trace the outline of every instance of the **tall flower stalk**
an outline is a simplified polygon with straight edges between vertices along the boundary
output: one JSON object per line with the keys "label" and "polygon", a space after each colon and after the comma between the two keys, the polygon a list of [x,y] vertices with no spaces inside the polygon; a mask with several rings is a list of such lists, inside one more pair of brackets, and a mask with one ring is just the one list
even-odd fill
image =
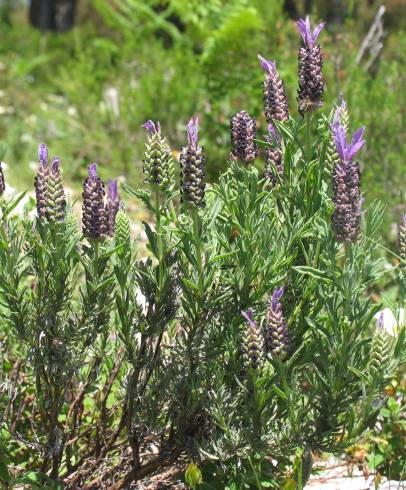
{"label": "tall flower stalk", "polygon": [[193,227],[197,261],[199,289],[202,293],[204,283],[200,230],[200,222],[197,208],[204,207],[205,203],[204,160],[203,149],[198,144],[198,117],[192,117],[189,122],[187,128],[188,143],[186,147],[182,148],[180,157],[181,175],[181,189],[182,201],[191,211],[193,222]]}

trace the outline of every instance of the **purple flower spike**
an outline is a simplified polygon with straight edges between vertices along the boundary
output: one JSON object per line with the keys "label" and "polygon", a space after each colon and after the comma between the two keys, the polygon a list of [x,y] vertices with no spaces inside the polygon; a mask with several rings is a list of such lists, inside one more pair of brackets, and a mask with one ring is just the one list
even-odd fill
{"label": "purple flower spike", "polygon": [[152,136],[153,134],[160,133],[161,130],[160,123],[158,120],[155,124],[152,120],[148,120],[141,126],[145,129],[146,129],[149,135]]}
{"label": "purple flower spike", "polygon": [[188,146],[195,150],[197,149],[198,139],[198,118],[199,117],[195,116],[190,119],[190,120],[187,127],[188,139]]}
{"label": "purple flower spike", "polygon": [[267,60],[259,54],[257,56],[259,60],[261,68],[266,72],[272,75],[275,75],[276,71],[276,63],[270,60]]}
{"label": "purple flower spike", "polygon": [[274,290],[267,312],[266,333],[265,339],[267,352],[271,353],[272,357],[278,357],[283,360],[287,356],[288,352],[289,336],[285,319],[283,313],[282,305],[280,301],[284,291],[283,287]]}
{"label": "purple flower spike", "polygon": [[306,20],[300,19],[297,22],[298,29],[301,35],[306,46],[311,49],[313,48],[315,44],[320,33],[325,26],[325,22],[319,23],[314,29],[312,33],[311,29],[310,20],[309,16],[306,16]]}
{"label": "purple flower spike", "polygon": [[45,167],[48,165],[48,149],[45,144],[43,144],[43,143],[39,145],[38,150],[38,156],[40,164],[40,166]]}

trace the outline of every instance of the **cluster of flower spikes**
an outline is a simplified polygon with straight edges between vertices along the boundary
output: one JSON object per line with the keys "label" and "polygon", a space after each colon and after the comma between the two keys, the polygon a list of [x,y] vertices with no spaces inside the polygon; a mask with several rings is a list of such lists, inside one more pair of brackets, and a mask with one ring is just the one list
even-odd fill
{"label": "cluster of flower spikes", "polygon": [[50,166],[48,162],[48,150],[45,144],[40,144],[38,150],[39,164],[34,183],[35,189],[37,214],[40,221],[46,220],[50,223],[59,223],[65,220],[66,199],[62,180],[59,157],[55,157]]}
{"label": "cluster of flower spikes", "polygon": [[5,181],[2,166],[0,161],[0,197],[2,196],[5,190]]}
{"label": "cluster of flower spikes", "polygon": [[406,213],[402,215],[400,226],[399,224],[398,236],[399,254],[402,261],[401,267],[406,267]]}
{"label": "cluster of flower spikes", "polygon": [[198,117],[192,117],[189,122],[187,128],[188,142],[187,146],[181,149],[180,158],[180,182],[181,198],[183,203],[192,208],[205,207],[205,162],[203,148],[198,145]]}
{"label": "cluster of flower spikes", "polygon": [[257,155],[257,145],[255,140],[256,136],[256,122],[254,118],[249,115],[249,113],[243,110],[234,115],[230,120],[231,134],[231,145],[232,149],[230,155],[230,160],[239,160],[247,164],[252,163],[255,159]]}
{"label": "cluster of flower spikes", "polygon": [[245,365],[247,369],[256,369],[260,367],[266,354],[270,354],[272,358],[285,359],[288,353],[289,343],[289,338],[287,326],[283,313],[281,302],[281,298],[283,294],[283,288],[277,288],[273,293],[267,311],[265,326],[262,332],[253,316],[253,312],[250,310],[241,313],[246,320],[246,325],[242,345],[242,352]]}
{"label": "cluster of flower spikes", "polygon": [[333,226],[337,240],[341,242],[345,242],[349,243],[357,240],[360,231],[361,203],[362,205],[360,190],[360,171],[358,163],[353,161],[353,157],[362,147],[365,143],[363,136],[365,128],[363,126],[355,132],[350,143],[347,142],[347,132],[341,121],[341,110],[339,106],[335,113],[332,125],[332,131],[339,161],[334,167],[332,176],[333,184],[333,200],[335,207],[333,214]]}
{"label": "cluster of flower spikes", "polygon": [[114,236],[116,217],[120,207],[120,201],[118,196],[117,181],[110,181],[108,186],[107,201],[105,205],[105,187],[103,182],[97,174],[97,166],[95,163],[88,166],[88,176],[84,182],[82,196],[83,201],[82,208],[82,216],[83,232],[88,240],[93,241],[102,240],[109,236]]}
{"label": "cluster of flower spikes", "polygon": [[155,124],[151,119],[142,125],[147,130],[148,138],[146,145],[143,162],[144,164],[143,170],[145,175],[145,182],[149,184],[158,186],[163,191],[170,189],[174,183],[174,166],[171,151],[164,137],[162,137],[160,124],[158,120]]}
{"label": "cluster of flower spikes", "polygon": [[382,367],[386,365],[388,359],[389,349],[388,340],[384,330],[384,314],[382,311],[377,323],[377,327],[374,333],[371,344],[370,357],[369,371],[372,377],[376,377],[382,371]]}
{"label": "cluster of flower spikes", "polygon": [[324,27],[326,23],[321,23],[316,26],[312,32],[309,17],[308,15],[305,20],[301,19],[297,22],[298,28],[303,40],[304,44],[299,51],[299,82],[298,95],[297,99],[299,112],[303,114],[308,111],[314,110],[320,106],[324,91],[324,81],[322,72],[323,58],[320,45],[315,43],[321,31]]}

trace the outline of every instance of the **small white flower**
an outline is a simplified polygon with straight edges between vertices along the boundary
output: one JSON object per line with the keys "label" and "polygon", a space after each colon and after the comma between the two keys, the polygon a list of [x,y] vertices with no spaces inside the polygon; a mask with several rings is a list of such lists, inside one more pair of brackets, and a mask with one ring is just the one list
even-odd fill
{"label": "small white flower", "polygon": [[398,333],[400,327],[404,324],[405,320],[405,310],[401,307],[398,312],[398,317],[397,319],[390,308],[385,308],[373,316],[377,322],[377,326],[380,319],[381,319],[382,327],[385,332],[392,336],[396,336]]}

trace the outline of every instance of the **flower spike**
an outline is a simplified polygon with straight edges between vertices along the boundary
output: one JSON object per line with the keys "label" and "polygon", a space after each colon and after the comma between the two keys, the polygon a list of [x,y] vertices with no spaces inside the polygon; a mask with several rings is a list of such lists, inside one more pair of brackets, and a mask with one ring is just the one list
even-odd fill
{"label": "flower spike", "polygon": [[205,207],[205,184],[204,180],[205,174],[205,170],[203,148],[198,145],[198,119],[196,116],[191,118],[187,126],[188,145],[182,148],[180,156],[180,164],[181,170],[180,174],[182,202],[192,207]]}
{"label": "flower spike", "polygon": [[258,369],[262,363],[263,357],[263,340],[262,335],[257,323],[254,319],[253,312],[252,310],[240,312],[246,321],[246,326],[245,330],[242,349],[244,362],[247,369]]}
{"label": "flower spike", "polygon": [[174,185],[174,168],[172,154],[168,144],[161,133],[161,127],[159,121],[155,122],[149,120],[144,123],[142,127],[147,130],[148,136],[143,161],[144,165],[143,169],[145,177],[145,182],[149,184],[158,186],[161,191],[168,191]]}
{"label": "flower spike", "polygon": [[289,120],[288,103],[287,96],[283,80],[280,77],[276,69],[276,63],[270,60],[267,60],[258,54],[258,58],[261,66],[267,74],[263,86],[263,90],[264,112],[266,119],[269,124],[274,120],[285,121]]}

